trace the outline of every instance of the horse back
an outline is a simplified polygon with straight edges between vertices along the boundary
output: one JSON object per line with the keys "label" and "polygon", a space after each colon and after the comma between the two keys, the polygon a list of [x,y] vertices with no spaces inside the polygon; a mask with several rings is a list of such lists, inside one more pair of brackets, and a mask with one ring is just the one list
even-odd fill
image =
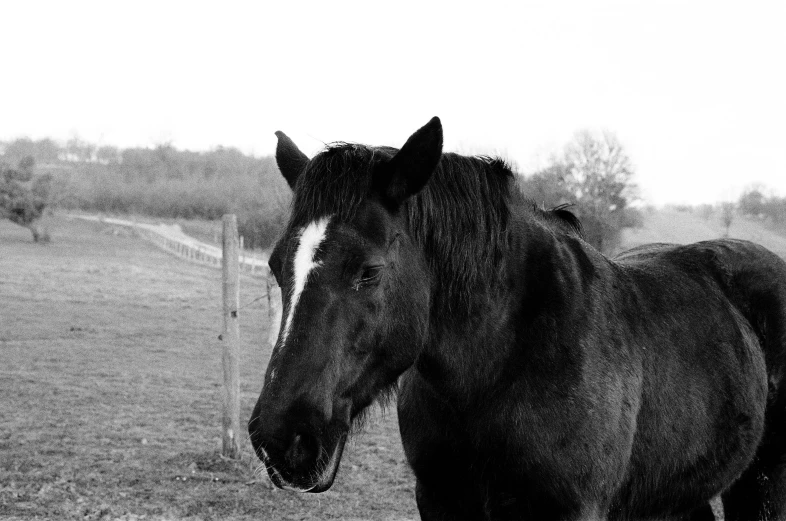
{"label": "horse back", "polygon": [[686,245],[652,244],[641,246],[621,253],[614,260],[623,266],[640,267],[644,269],[668,271],[674,270],[697,281],[711,293],[720,293],[739,313],[754,332],[764,352],[770,387],[779,388],[786,369],[786,262],[766,248],[748,241],[729,239],[719,239]]}

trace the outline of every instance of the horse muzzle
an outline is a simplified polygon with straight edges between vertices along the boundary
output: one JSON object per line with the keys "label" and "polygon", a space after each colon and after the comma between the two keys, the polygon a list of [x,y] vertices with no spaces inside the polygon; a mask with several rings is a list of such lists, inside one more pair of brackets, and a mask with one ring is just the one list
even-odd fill
{"label": "horse muzzle", "polygon": [[326,436],[324,440],[306,432],[297,432],[287,439],[263,438],[256,433],[252,433],[251,440],[257,455],[264,464],[271,480],[276,487],[290,491],[319,493],[329,489],[332,485],[336,476],[347,437],[347,431],[331,436]]}

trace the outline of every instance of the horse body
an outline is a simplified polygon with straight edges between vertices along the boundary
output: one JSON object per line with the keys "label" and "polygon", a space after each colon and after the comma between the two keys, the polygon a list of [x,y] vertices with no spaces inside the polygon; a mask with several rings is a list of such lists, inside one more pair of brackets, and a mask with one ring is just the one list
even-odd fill
{"label": "horse body", "polygon": [[[470,321],[433,340],[414,367],[402,379],[399,394],[399,416],[405,450],[418,478],[418,501],[456,509],[449,518],[565,519],[596,511],[621,519],[674,515],[701,507],[741,474],[753,458],[763,433],[767,388],[765,354],[751,321],[754,315],[783,321],[782,308],[753,310],[750,303],[729,301],[739,276],[760,281],[762,290],[784,303],[786,274],[781,260],[753,244],[736,241],[718,241],[689,246],[663,245],[625,254],[611,262],[571,235],[556,237],[537,223],[513,240],[505,284],[517,298],[488,298],[489,305],[499,307],[479,321]],[[484,353],[482,368],[460,360],[463,351]],[[522,219],[532,221],[531,212],[523,211]],[[781,281],[780,289],[772,284],[773,276]],[[750,319],[738,310],[751,309]]]}
{"label": "horse body", "polygon": [[[727,519],[783,519],[786,514],[786,395],[781,388],[786,350],[786,263],[768,251],[745,241],[718,240],[684,246],[650,244],[608,259],[583,242],[571,214],[536,210],[511,185],[510,171],[502,163],[441,154],[441,128],[437,119],[413,135],[401,150],[341,146],[310,162],[279,135],[279,165],[296,193],[289,230],[270,259],[285,294],[286,332],[274,350],[264,388],[249,426],[252,440],[276,484],[320,492],[332,484],[349,427],[369,403],[398,382],[398,413],[404,451],[417,479],[416,498],[423,519],[713,519],[708,500],[722,492]],[[316,222],[325,222],[324,243],[315,243],[306,260],[317,270],[308,279],[298,278],[294,260],[303,250],[291,246]]]}

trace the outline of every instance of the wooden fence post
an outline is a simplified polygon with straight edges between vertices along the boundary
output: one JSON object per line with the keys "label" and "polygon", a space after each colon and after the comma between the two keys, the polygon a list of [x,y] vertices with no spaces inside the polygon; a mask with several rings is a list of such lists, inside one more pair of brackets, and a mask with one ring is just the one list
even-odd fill
{"label": "wooden fence post", "polygon": [[239,440],[240,431],[239,424],[239,322],[238,318],[239,298],[238,234],[236,215],[223,215],[223,240],[222,263],[223,299],[223,331],[221,337],[223,344],[223,352],[222,359],[224,379],[224,393],[222,422],[223,426],[222,439],[222,456],[235,459],[239,458]]}
{"label": "wooden fence post", "polygon": [[244,249],[244,237],[240,235],[239,239],[240,251],[240,269],[242,270],[245,262]]}

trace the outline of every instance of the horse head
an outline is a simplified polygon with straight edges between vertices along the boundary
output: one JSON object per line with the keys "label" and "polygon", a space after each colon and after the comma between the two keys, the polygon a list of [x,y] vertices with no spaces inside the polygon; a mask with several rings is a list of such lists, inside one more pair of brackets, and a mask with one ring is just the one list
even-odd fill
{"label": "horse head", "polygon": [[263,388],[249,423],[251,442],[276,486],[300,491],[321,492],[332,486],[351,427],[373,401],[393,389],[399,376],[413,364],[426,335],[431,290],[430,274],[422,253],[409,235],[404,203],[427,184],[442,155],[442,128],[439,119],[435,118],[412,135],[400,150],[337,143],[309,160],[286,135],[278,131],[277,164],[294,193],[292,212],[287,228],[271,253],[269,264],[282,290],[283,309],[281,327],[265,375]]}

